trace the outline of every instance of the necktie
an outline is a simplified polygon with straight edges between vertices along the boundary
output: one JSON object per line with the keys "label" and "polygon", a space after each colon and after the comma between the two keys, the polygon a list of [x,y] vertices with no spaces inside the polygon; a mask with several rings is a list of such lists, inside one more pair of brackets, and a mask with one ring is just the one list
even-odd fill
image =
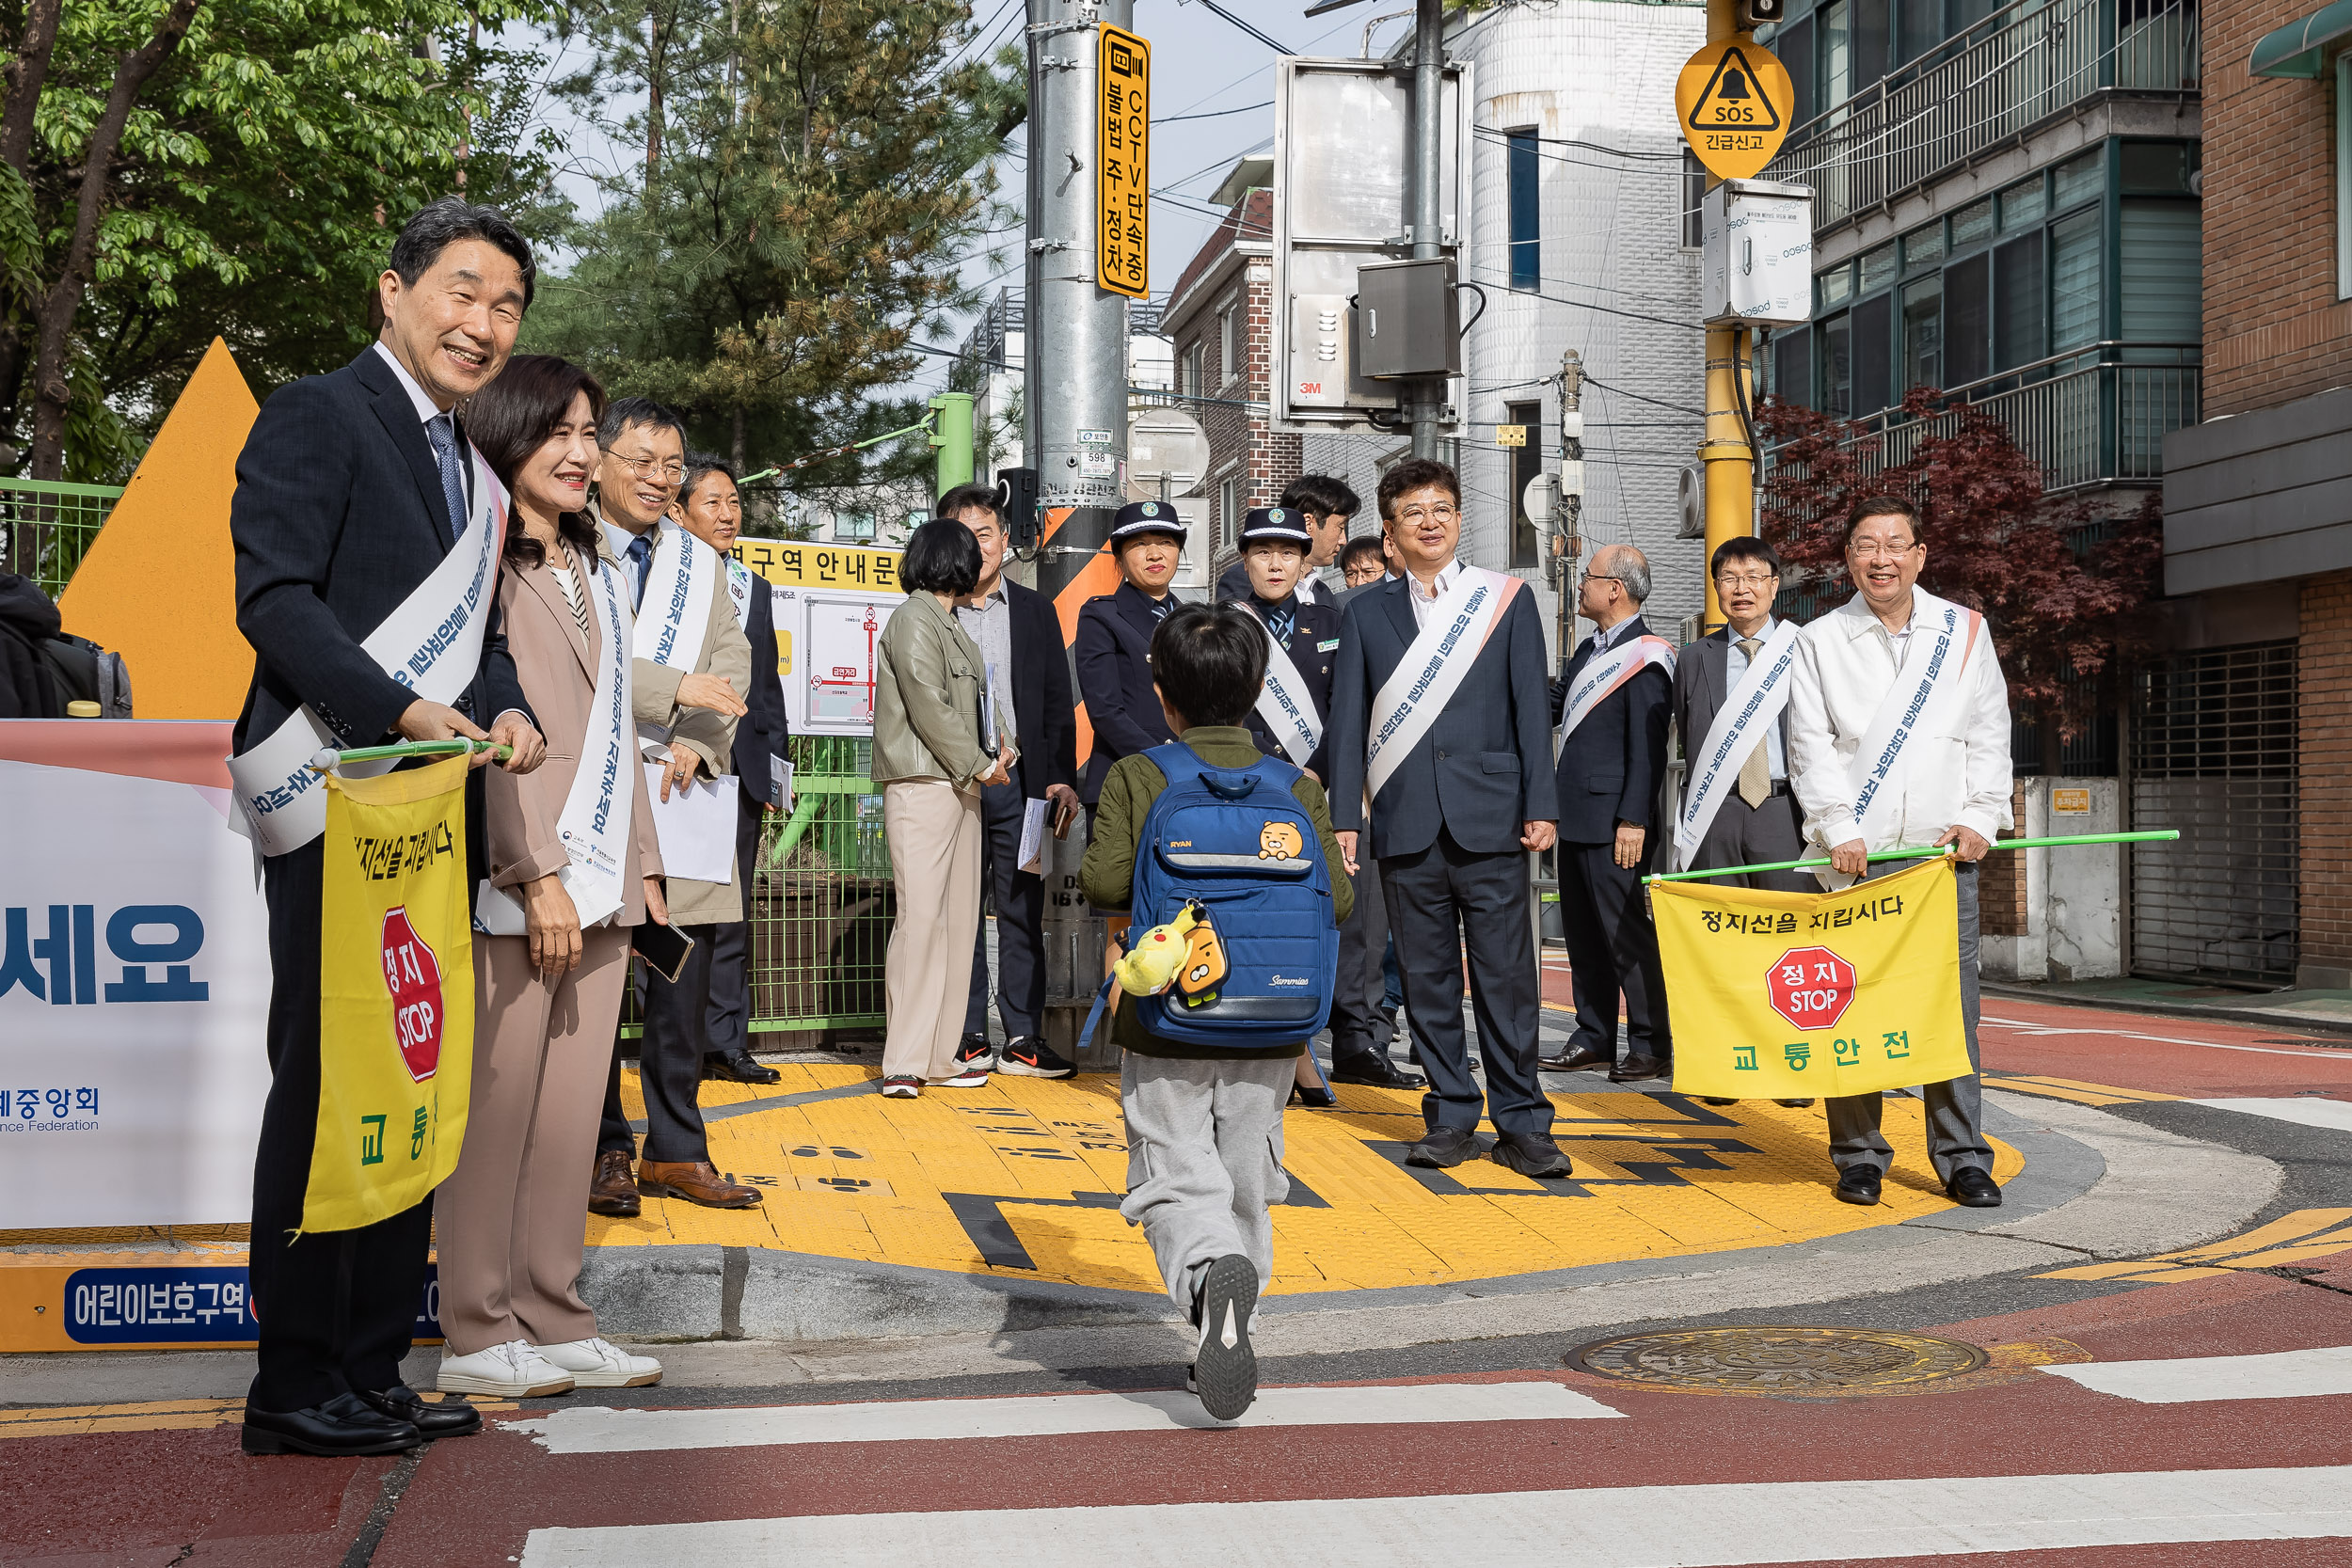
{"label": "necktie", "polygon": [[468,521],[465,478],[458,451],[454,423],[451,414],[444,410],[425,421],[425,431],[436,453],[441,484],[451,522],[453,542],[465,532]]}
{"label": "necktie", "polygon": [[1266,626],[1274,641],[1286,647],[1295,623],[1295,608],[1287,604],[1271,609],[1266,617]]}
{"label": "necktie", "polygon": [[[1743,763],[1738,777],[1738,792],[1752,809],[1759,807],[1770,795],[1771,785],[1767,740],[1759,740]],[[1761,647],[1760,639],[1740,637],[1736,643],[1752,666]]]}
{"label": "necktie", "polygon": [[634,537],[627,548],[626,555],[633,586],[632,606],[633,611],[642,608],[653,546],[653,535],[649,532]]}
{"label": "necktie", "polygon": [[1172,594],[1152,602],[1151,612],[1155,622],[1164,621],[1176,606]]}

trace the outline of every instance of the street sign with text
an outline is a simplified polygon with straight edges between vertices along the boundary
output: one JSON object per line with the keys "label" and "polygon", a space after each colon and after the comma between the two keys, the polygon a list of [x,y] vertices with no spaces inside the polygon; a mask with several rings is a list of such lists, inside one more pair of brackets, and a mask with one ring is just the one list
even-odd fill
{"label": "street sign with text", "polygon": [[1723,180],[1748,179],[1762,169],[1780,147],[1788,131],[1794,103],[1793,87],[1788,71],[1772,53],[1745,34],[1703,46],[1683,66],[1676,88],[1677,119],[1692,151],[1711,173]]}
{"label": "street sign with text", "polygon": [[1104,24],[1099,30],[1097,150],[1097,283],[1104,290],[1140,299],[1148,296],[1148,249],[1150,46],[1146,40]]}

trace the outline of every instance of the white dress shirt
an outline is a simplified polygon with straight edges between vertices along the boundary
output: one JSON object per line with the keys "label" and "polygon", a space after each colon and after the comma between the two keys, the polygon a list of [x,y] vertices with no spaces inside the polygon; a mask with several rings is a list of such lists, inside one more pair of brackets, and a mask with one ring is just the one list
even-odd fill
{"label": "white dress shirt", "polygon": [[1449,593],[1461,575],[1462,567],[1457,558],[1454,558],[1438,570],[1432,580],[1431,593],[1426,596],[1422,594],[1420,578],[1408,570],[1406,577],[1417,630],[1424,626],[1437,602]]}
{"label": "white dress shirt", "polygon": [[[1859,594],[1801,630],[1788,703],[1790,781],[1805,816],[1807,839],[1825,849],[1860,838],[1851,772],[1854,756],[1898,675],[1901,658],[1898,644],[1920,636],[1918,598],[1903,638],[1892,637]],[[1871,850],[1931,846],[1950,826],[1965,826],[1989,840],[2011,824],[2010,718],[2005,682],[1988,627],[1981,624],[1959,678],[1964,683],[1962,700],[1947,707],[1944,733],[1915,732],[1902,763],[1884,786],[1894,794],[1896,831],[1886,842],[1869,844]]]}
{"label": "white dress shirt", "polygon": [[[1749,657],[1739,646],[1740,635],[1735,628],[1726,626],[1729,641],[1725,677],[1725,698],[1748,671]],[[1767,730],[1768,761],[1770,777],[1776,782],[1788,778],[1788,765],[1782,736],[1783,724],[1776,721]],[[1779,624],[1776,618],[1769,616],[1755,636],[1759,642],[1768,642],[1775,633]]]}

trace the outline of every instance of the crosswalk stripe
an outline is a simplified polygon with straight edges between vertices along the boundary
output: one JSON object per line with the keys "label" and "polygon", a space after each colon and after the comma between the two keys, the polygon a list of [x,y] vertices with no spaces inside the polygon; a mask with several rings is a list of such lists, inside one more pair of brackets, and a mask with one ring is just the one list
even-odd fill
{"label": "crosswalk stripe", "polygon": [[881,1561],[1019,1561],[1026,1568],[1196,1568],[1200,1562],[1280,1563],[1286,1568],[1418,1568],[1437,1553],[1479,1561],[1575,1563],[1580,1568],[1687,1568],[2198,1542],[2302,1540],[2352,1536],[2352,1466],[1610,1488],[1500,1494],[971,1512],[899,1513],[531,1531],[521,1568],[642,1568],[646,1562],[692,1562],[699,1568],[865,1568]]}
{"label": "crosswalk stripe", "polygon": [[2166,1404],[2201,1402],[2295,1398],[2352,1393],[2352,1345],[2262,1354],[2041,1366],[2039,1371],[2070,1379],[2089,1388],[2143,1403]]}
{"label": "crosswalk stripe", "polygon": [[2196,1100],[2193,1103],[2316,1128],[2352,1132],[2352,1102],[2311,1095],[2289,1098],[2227,1098]]}
{"label": "crosswalk stripe", "polygon": [[[1182,1390],[707,1409],[639,1410],[595,1407],[559,1410],[540,1418],[502,1422],[505,1429],[532,1434],[552,1454],[597,1453],[811,1444],[1037,1436],[1219,1427],[1192,1394]],[[1612,1418],[1622,1413],[1549,1380],[1510,1382],[1263,1389],[1237,1427],[1277,1427]]]}

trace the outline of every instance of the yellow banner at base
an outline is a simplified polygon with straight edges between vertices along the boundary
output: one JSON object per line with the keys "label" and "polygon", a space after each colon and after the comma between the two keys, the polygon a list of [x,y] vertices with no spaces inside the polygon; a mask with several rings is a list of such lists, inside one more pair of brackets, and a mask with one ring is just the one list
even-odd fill
{"label": "yellow banner at base", "polygon": [[1947,1081],[1971,1073],[1961,1010],[1955,879],[1949,861],[1937,859],[1834,893],[1808,895],[1714,886],[1703,881],[1657,882],[1650,886],[1674,1036],[1674,1088],[1678,1094],[1741,1099],[1834,1097]]}
{"label": "yellow banner at base", "polygon": [[302,1224],[305,1232],[354,1229],[414,1207],[451,1173],[457,1161],[468,1115],[475,1000],[464,800],[469,760],[461,755],[427,767],[350,781],[328,776],[322,907],[321,1066],[318,1115]]}

